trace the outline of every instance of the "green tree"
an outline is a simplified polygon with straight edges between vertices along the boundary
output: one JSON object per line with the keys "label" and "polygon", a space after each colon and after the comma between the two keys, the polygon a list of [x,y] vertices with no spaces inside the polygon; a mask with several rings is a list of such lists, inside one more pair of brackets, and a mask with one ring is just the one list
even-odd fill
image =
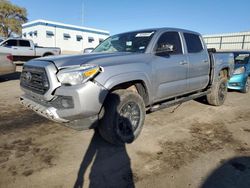
{"label": "green tree", "polygon": [[17,34],[21,34],[22,28],[22,24],[26,22],[27,22],[27,13],[26,9],[13,4],[10,1],[6,0],[0,0],[0,35],[4,36],[5,37],[10,37],[13,33]]}

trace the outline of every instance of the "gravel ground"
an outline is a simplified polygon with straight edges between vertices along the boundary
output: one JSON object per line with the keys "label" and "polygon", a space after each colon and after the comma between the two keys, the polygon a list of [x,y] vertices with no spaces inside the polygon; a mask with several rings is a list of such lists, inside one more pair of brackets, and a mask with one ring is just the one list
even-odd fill
{"label": "gravel ground", "polygon": [[[177,108],[173,107],[147,115],[145,124],[142,132],[138,139],[132,144],[121,147],[113,146],[103,140],[99,135],[92,130],[79,132],[65,127],[47,120],[22,107],[18,100],[22,92],[19,87],[19,80],[20,73],[0,77],[0,187],[68,187],[143,187],[182,188],[189,187],[216,188],[231,187],[250,188],[250,93],[246,94],[230,91],[225,104],[220,107],[214,107],[198,101],[188,101]],[[17,67],[20,72],[22,67]]]}

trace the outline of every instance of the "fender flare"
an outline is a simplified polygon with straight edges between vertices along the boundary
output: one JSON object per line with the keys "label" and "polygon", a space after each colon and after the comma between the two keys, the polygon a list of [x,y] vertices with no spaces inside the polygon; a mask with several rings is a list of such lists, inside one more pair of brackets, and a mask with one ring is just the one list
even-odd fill
{"label": "fender flare", "polygon": [[135,72],[130,72],[124,73],[110,77],[104,84],[104,87],[110,90],[114,87],[120,84],[132,81],[142,81],[145,85],[148,95],[149,103],[151,103],[153,98],[152,95],[152,90],[149,88],[152,88],[152,86],[151,82],[149,78],[146,74],[142,72],[137,71]]}

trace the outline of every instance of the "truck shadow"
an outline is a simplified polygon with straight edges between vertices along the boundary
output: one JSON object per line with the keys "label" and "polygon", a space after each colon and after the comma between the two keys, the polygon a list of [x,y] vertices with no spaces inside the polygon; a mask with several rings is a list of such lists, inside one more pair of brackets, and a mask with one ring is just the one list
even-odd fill
{"label": "truck shadow", "polygon": [[[97,128],[95,128],[93,136],[79,168],[77,178],[74,185],[74,188],[88,187],[84,182],[84,177],[87,171],[88,167],[92,164],[89,174],[89,187],[92,188],[112,187],[127,188],[131,188],[135,187],[134,185],[133,172],[132,172],[130,159],[126,149],[126,145],[125,144],[117,146],[109,143],[102,138]],[[113,99],[120,99],[118,95],[112,93]],[[120,117],[117,111],[115,117]],[[123,117],[124,121],[129,121],[127,118]],[[103,102],[101,97],[98,99]],[[104,104],[104,112],[106,111]],[[107,124],[112,121],[110,120]],[[102,119],[99,120],[102,121]]]}
{"label": "truck shadow", "polygon": [[14,73],[1,76],[0,77],[0,84],[2,82],[14,80],[19,80],[20,78],[21,72],[16,72]]}
{"label": "truck shadow", "polygon": [[89,146],[84,156],[79,169],[76,181],[73,188],[82,188],[84,185],[84,176],[88,167],[92,162],[92,166],[90,170],[89,179],[89,188],[114,187],[134,187],[133,174],[130,165],[130,159],[127,153],[125,145],[121,146],[117,146],[110,144],[102,139],[97,130],[95,132]]}
{"label": "truck shadow", "polygon": [[220,166],[212,172],[204,182],[201,188],[249,188],[250,186],[250,157],[242,156],[244,157],[239,157],[233,158],[224,162],[222,162],[221,166]]}

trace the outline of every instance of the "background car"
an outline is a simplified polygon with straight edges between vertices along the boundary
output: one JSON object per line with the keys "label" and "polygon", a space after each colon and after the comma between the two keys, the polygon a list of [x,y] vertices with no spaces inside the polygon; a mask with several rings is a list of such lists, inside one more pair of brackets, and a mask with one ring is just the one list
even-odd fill
{"label": "background car", "polygon": [[16,66],[13,62],[13,56],[10,54],[4,53],[0,53],[0,76],[8,74],[13,73],[16,71]]}
{"label": "background car", "polygon": [[250,51],[248,52],[233,52],[234,54],[235,63],[235,67],[233,75],[230,79],[228,83],[228,87],[229,89],[238,90],[242,92],[243,93],[247,93],[249,90],[249,81],[248,77],[250,74]]}

